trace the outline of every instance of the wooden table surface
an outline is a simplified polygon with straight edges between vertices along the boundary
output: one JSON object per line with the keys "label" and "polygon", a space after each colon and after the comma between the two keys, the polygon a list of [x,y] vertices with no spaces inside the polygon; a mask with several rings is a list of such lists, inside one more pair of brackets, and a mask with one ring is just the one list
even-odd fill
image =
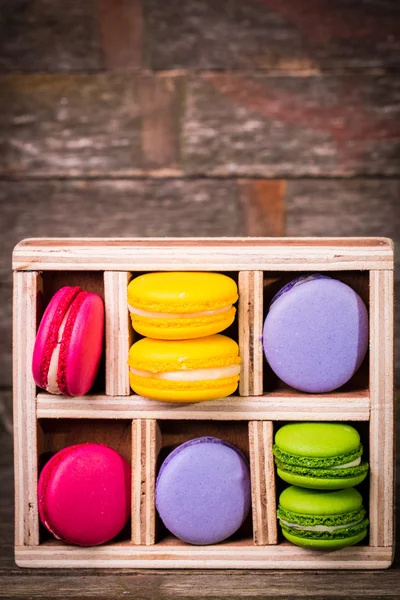
{"label": "wooden table surface", "polygon": [[[100,569],[94,570],[72,569],[22,569],[15,565],[13,555],[13,481],[12,436],[0,426],[0,479],[1,483],[0,510],[0,598],[14,599],[87,598],[94,597],[98,599],[111,600],[118,598],[151,599],[209,599],[228,598],[232,600],[239,598],[309,598],[327,600],[338,598],[354,599],[363,598],[388,598],[394,600],[400,599],[400,552],[396,553],[394,564],[390,569],[381,571],[286,571],[272,570],[268,571],[252,570],[172,570]],[[397,476],[396,505],[398,510],[400,495],[400,412],[398,408],[397,429]],[[397,523],[397,545],[400,541],[400,527]]]}

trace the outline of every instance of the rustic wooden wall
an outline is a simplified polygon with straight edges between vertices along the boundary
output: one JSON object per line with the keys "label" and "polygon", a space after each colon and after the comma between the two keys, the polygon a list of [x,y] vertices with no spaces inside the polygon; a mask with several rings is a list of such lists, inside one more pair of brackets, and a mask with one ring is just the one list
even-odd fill
{"label": "rustic wooden wall", "polygon": [[[0,0],[0,251],[0,289],[1,387],[11,386],[11,247],[26,236],[241,235],[384,235],[400,240],[400,77],[400,4],[395,0],[223,0],[67,0]],[[399,322],[400,272],[397,268],[396,283]],[[400,345],[397,337],[397,375],[400,382]]]}

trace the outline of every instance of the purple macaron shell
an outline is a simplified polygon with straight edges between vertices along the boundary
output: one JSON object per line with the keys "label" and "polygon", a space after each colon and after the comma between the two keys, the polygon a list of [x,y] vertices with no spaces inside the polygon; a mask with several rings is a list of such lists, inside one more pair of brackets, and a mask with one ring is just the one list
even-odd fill
{"label": "purple macaron shell", "polygon": [[329,392],[345,384],[359,368],[366,354],[368,347],[368,314],[365,304],[357,293],[349,286],[335,279],[318,274],[296,278],[279,291],[272,300],[264,325],[263,336],[263,347],[266,358],[270,366],[279,378],[291,387],[305,392],[318,393]]}
{"label": "purple macaron shell", "polygon": [[243,523],[250,509],[250,476],[248,462],[240,451],[229,443],[214,437],[200,437],[184,443],[178,447],[166,458],[161,467],[156,482],[156,508],[166,528],[177,537],[186,542],[199,545],[215,544],[229,537],[237,531]]}

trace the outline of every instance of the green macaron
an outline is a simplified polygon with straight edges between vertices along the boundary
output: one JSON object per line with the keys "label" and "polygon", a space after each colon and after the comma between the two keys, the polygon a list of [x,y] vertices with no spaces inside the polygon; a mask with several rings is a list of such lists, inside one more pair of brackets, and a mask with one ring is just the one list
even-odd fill
{"label": "green macaron", "polygon": [[354,427],[343,423],[330,423],[304,422],[285,425],[278,430],[275,436],[275,443],[273,449],[278,475],[286,482],[303,488],[334,490],[356,486],[364,480],[368,471],[368,463],[362,460],[363,447],[360,441],[360,435]]}
{"label": "green macaron", "polygon": [[356,544],[365,538],[367,534],[368,521],[360,493],[353,488],[332,491],[314,490],[290,486],[283,491],[280,496],[277,514],[283,534],[287,540],[299,546],[321,550],[333,550]]}

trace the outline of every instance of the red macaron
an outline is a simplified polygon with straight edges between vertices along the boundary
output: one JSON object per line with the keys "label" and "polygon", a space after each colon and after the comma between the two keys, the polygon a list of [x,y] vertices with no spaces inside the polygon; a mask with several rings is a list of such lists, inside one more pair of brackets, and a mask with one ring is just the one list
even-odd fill
{"label": "red macaron", "polygon": [[53,394],[61,394],[69,396],[78,396],[86,394],[92,386],[98,372],[103,345],[104,327],[104,304],[102,298],[97,294],[90,292],[84,291],[78,286],[64,286],[53,296],[42,317],[35,342],[32,365],[33,375],[37,385]]}
{"label": "red macaron", "polygon": [[128,462],[118,453],[106,445],[93,443],[86,443],[68,447],[57,452],[45,465],[40,475],[38,485],[38,500],[40,520],[49,532],[59,539],[70,544],[84,546],[92,546],[104,543],[117,536],[126,524],[131,514],[131,468]]}

